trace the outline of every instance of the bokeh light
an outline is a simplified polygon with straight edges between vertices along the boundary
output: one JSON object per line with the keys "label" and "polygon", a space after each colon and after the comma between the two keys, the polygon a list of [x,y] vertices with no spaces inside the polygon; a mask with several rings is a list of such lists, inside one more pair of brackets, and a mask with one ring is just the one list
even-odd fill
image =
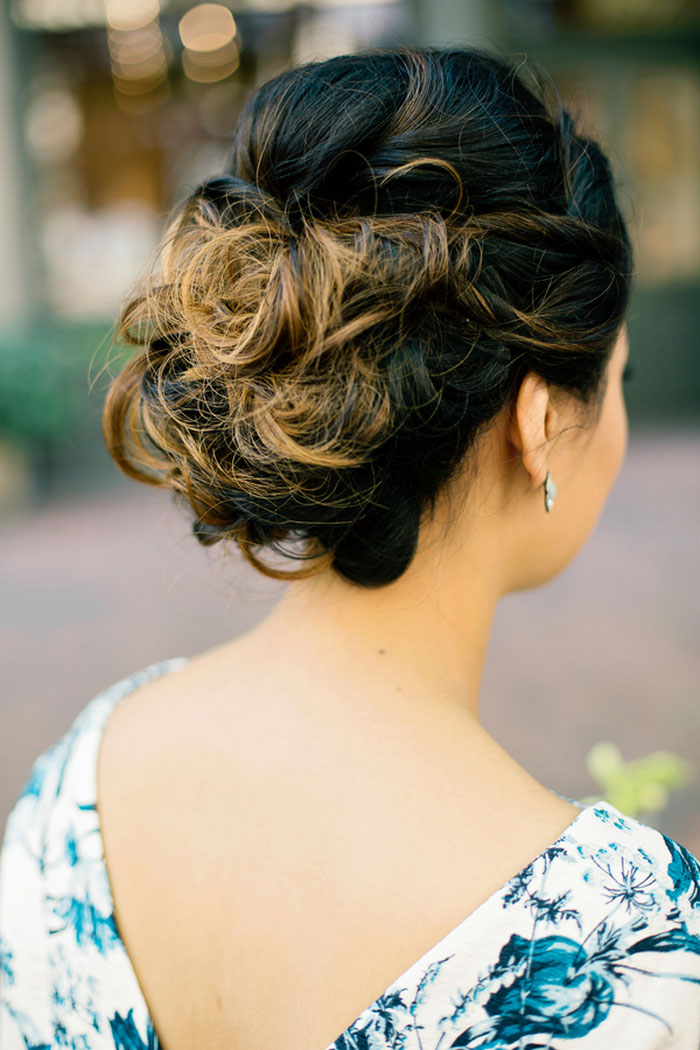
{"label": "bokeh light", "polygon": [[158,0],[107,0],[106,9],[106,17],[108,25],[117,30],[135,30],[147,26],[159,17],[160,7]]}
{"label": "bokeh light", "polygon": [[237,29],[231,10],[220,4],[204,3],[195,6],[185,13],[179,21],[179,34],[184,47],[182,58],[184,72],[192,80],[200,82],[216,82],[229,76],[239,66],[239,50],[235,40]]}
{"label": "bokeh light", "polygon": [[[159,23],[160,7],[159,0],[107,0],[106,17],[108,25],[108,43],[115,95],[120,106],[130,112],[134,111],[134,100],[142,96],[150,96],[146,103],[146,110],[160,104],[167,95],[168,51]],[[145,109],[142,100],[137,102],[137,111]],[[153,94],[157,89],[161,89],[158,94]]]}
{"label": "bokeh light", "polygon": [[224,46],[234,38],[236,31],[236,25],[231,10],[219,4],[205,3],[191,8],[179,21],[179,32],[183,45],[190,50],[201,52],[214,51]]}

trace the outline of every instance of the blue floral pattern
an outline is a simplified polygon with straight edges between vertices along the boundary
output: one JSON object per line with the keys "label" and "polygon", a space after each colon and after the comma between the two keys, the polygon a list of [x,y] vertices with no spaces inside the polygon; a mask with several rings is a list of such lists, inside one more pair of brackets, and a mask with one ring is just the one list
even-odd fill
{"label": "blue floral pattern", "polygon": [[[385,990],[326,1050],[653,1050],[697,1050],[700,1046],[700,864],[683,846],[603,803],[585,807],[556,842],[494,894]],[[117,683],[89,703],[66,734],[38,759],[9,819],[0,855],[0,1047],[4,1050],[159,1050],[158,1037],[115,921],[96,807],[97,757],[102,728],[117,702],[147,680],[182,667],[185,658],[158,663]]]}

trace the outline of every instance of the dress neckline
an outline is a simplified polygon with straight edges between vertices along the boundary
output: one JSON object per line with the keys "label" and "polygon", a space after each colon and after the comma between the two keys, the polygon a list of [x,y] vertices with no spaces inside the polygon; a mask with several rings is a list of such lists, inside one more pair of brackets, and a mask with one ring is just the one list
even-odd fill
{"label": "dress neckline", "polygon": [[[334,1050],[348,1033],[388,995],[411,980],[415,973],[424,971],[462,938],[467,926],[477,925],[482,918],[503,896],[511,884],[522,878],[531,867],[566,840],[569,846],[582,839],[581,831],[594,815],[620,819],[623,815],[611,805],[603,800],[585,805],[560,795],[581,810],[556,838],[517,872],[490,894],[487,898],[434,943],[400,974],[339,1033],[323,1050]],[[142,1000],[144,1017],[156,1033],[155,1026],[140,981],[132,964],[117,925],[113,892],[105,856],[98,802],[97,779],[100,745],[108,719],[119,703],[140,686],[166,674],[172,674],[184,668],[190,660],[186,657],[175,657],[149,665],[142,670],[124,678],[95,698],[89,708],[95,707],[94,715],[90,719],[90,726],[94,731],[92,749],[88,759],[90,798],[94,801],[95,835],[98,845],[108,905],[115,920],[116,939],[130,969]]]}

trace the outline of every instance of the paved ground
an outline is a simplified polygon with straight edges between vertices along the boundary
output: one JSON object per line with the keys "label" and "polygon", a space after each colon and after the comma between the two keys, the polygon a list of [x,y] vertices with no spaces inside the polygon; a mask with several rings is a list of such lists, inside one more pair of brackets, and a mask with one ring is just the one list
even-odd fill
{"label": "paved ground", "polygon": [[[700,854],[700,689],[699,612],[700,432],[633,436],[627,463],[594,536],[576,562],[547,588],[506,598],[499,609],[482,693],[484,721],[500,741],[541,780],[563,793],[581,797],[594,789],[585,772],[584,755],[600,739],[613,739],[628,758],[666,747],[687,756],[699,771],[693,786],[677,793],[657,824]],[[172,505],[169,495],[124,482],[105,493],[56,500],[37,511],[0,522],[0,656],[3,666],[0,699],[0,828],[36,754],[61,734],[92,695],[121,676],[163,657],[194,653],[235,634],[262,617],[285,585],[259,579],[245,564],[222,561],[218,551],[204,552],[189,535],[187,518]]]}

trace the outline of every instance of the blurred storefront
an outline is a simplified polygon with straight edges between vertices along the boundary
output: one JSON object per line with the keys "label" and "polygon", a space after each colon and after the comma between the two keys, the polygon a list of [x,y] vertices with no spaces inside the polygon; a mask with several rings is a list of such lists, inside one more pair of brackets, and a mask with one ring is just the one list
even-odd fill
{"label": "blurred storefront", "polygon": [[383,23],[392,35],[403,35],[405,11],[399,3],[339,7],[333,2],[309,8],[274,0],[229,7],[219,3],[193,4],[186,0],[15,0],[10,9],[14,27],[15,65],[21,96],[16,101],[34,191],[36,232],[44,266],[43,307],[70,318],[108,317],[148,256],[164,218],[177,197],[201,177],[222,168],[228,153],[232,129],[249,88],[287,65],[304,59],[322,38],[342,52],[381,40]]}
{"label": "blurred storefront", "polygon": [[236,117],[251,87],[290,64],[366,46],[461,41],[493,46],[543,65],[585,123],[601,136],[616,166],[637,247],[638,284],[630,322],[638,373],[628,395],[633,425],[663,420],[685,423],[700,417],[700,368],[694,348],[700,317],[697,281],[700,270],[700,13],[697,0],[390,0],[383,2],[248,0],[192,4],[192,0],[10,0],[0,30],[0,180],[4,209],[0,240],[0,438],[31,450],[33,460],[48,477],[63,441],[75,452],[86,445],[75,437],[86,419],[94,431],[99,410],[99,382],[88,407],[88,393],[102,364],[98,352],[122,296],[146,266],[169,210],[189,186],[224,166]]}

